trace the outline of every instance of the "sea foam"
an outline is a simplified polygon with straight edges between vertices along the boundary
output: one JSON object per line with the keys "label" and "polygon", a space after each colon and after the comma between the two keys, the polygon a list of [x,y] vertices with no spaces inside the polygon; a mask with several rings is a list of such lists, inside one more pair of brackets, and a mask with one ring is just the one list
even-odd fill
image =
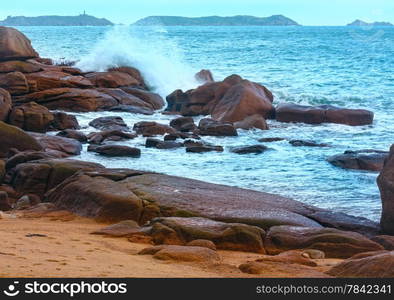
{"label": "sea foam", "polygon": [[199,84],[194,77],[196,71],[185,62],[182,52],[179,48],[175,40],[167,37],[167,31],[162,28],[157,28],[130,26],[116,26],[105,33],[103,37],[95,46],[89,54],[81,58],[76,66],[85,71],[104,71],[111,67],[132,66],[140,70],[151,89],[164,97],[177,89],[187,90],[195,87]]}

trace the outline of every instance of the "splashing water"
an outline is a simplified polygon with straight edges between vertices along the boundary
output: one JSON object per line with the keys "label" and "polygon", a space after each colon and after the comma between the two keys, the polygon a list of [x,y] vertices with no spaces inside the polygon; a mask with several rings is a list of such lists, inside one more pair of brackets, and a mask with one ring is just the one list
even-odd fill
{"label": "splashing water", "polygon": [[199,84],[194,77],[195,71],[188,64],[184,62],[183,55],[179,49],[175,40],[166,38],[166,32],[157,28],[145,28],[129,26],[117,26],[107,32],[102,40],[98,42],[91,53],[85,56],[77,63],[77,67],[85,71],[104,71],[111,67],[132,66],[139,69],[152,90],[164,97],[177,89],[189,89],[194,88]]}

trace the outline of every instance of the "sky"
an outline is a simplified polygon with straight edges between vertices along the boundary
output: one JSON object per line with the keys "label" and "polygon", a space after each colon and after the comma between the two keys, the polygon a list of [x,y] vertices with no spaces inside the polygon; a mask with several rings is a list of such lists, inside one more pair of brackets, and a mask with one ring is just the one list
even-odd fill
{"label": "sky", "polygon": [[358,19],[369,22],[376,21],[386,21],[394,23],[394,0],[388,0],[137,0],[33,0],[16,0],[12,1],[1,0],[0,20],[10,16],[69,15],[76,15],[82,13],[85,9],[88,14],[98,17],[104,17],[115,23],[130,24],[143,17],[154,15],[186,16],[192,17],[218,15],[222,16],[245,15],[253,15],[259,17],[264,17],[276,14],[282,14],[294,20],[303,25],[344,25]]}

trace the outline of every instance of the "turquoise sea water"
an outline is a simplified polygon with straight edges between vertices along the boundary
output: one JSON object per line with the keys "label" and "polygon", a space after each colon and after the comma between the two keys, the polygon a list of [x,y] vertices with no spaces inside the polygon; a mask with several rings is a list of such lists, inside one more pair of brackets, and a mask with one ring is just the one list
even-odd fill
{"label": "turquoise sea water", "polygon": [[[282,124],[270,120],[271,131],[240,131],[240,136],[235,138],[207,138],[206,140],[226,147],[256,144],[258,139],[264,137],[278,137],[308,139],[331,144],[332,148],[297,148],[290,145],[286,141],[268,144],[271,150],[262,155],[237,156],[226,149],[224,153],[210,153],[202,155],[186,154],[183,149],[169,150],[143,149],[144,139],[140,138],[123,144],[141,147],[144,155],[139,159],[103,158],[91,153],[82,153],[81,158],[96,161],[111,167],[125,167],[149,170],[281,194],[310,204],[376,220],[380,217],[380,198],[375,173],[337,169],[325,161],[328,156],[348,150],[369,149],[387,150],[394,141],[394,28],[384,27],[363,28],[347,27],[156,27],[149,28],[131,27],[20,27],[42,56],[63,60],[78,60],[78,66],[86,70],[103,70],[109,66],[129,64],[136,66],[142,71],[152,88],[164,96],[178,88],[188,89],[197,86],[192,74],[203,68],[210,69],[218,80],[235,73],[249,79],[264,84],[275,93],[275,103],[290,101],[305,104],[330,104],[352,108],[365,108],[375,112],[375,121],[372,126],[354,127],[330,124],[316,126],[301,124]],[[78,114],[79,122],[86,126],[92,118],[104,115],[121,115],[129,125],[141,120],[155,120],[166,124],[172,117],[157,114],[153,116],[101,112],[97,113]],[[91,128],[85,127],[85,132],[91,132]]]}

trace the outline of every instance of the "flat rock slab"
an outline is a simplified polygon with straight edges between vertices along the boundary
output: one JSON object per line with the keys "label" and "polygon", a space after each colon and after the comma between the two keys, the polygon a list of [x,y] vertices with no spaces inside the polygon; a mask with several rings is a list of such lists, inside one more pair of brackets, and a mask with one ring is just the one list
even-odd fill
{"label": "flat rock slab", "polygon": [[348,258],[358,253],[383,250],[382,246],[374,242],[362,235],[355,232],[343,231],[332,228],[314,228],[287,226],[277,226],[270,229],[266,236],[264,243],[267,253],[275,255],[289,250],[302,249],[315,249],[323,251],[328,258]]}
{"label": "flat rock slab", "polygon": [[151,235],[155,244],[185,244],[191,241],[204,239],[213,242],[218,249],[231,250],[250,252],[265,253],[263,242],[265,231],[258,227],[242,224],[227,223],[219,222],[204,218],[184,218],[170,217],[168,218],[158,218],[152,221],[152,226]]}
{"label": "flat rock slab", "polygon": [[160,174],[146,174],[128,178],[121,182],[133,190],[137,190],[151,196],[162,207],[168,207],[186,211],[195,215],[229,223],[240,223],[257,226],[264,229],[279,225],[289,225],[322,228],[321,223],[328,227],[339,227],[344,230],[377,233],[379,229],[377,224],[369,220],[336,213],[310,206],[294,200],[271,194],[222,185],[213,184],[195,180]]}
{"label": "flat rock slab", "polygon": [[153,255],[154,258],[161,260],[166,260],[186,262],[216,262],[220,261],[220,257],[216,251],[204,247],[188,246],[182,246],[166,245],[161,246],[157,246],[149,248],[143,250],[138,254],[145,255]]}

